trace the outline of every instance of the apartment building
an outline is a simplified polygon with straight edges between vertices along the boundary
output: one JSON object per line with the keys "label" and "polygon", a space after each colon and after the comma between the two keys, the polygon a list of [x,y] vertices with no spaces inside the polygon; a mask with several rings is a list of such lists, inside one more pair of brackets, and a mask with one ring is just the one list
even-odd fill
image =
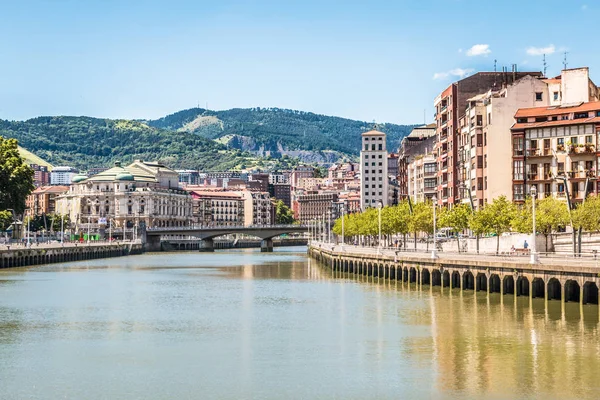
{"label": "apartment building", "polygon": [[306,178],[313,178],[315,170],[314,167],[309,166],[305,165],[301,165],[293,169],[290,175],[290,182],[294,188],[298,186],[301,179]]}
{"label": "apartment building", "polygon": [[500,196],[512,197],[511,134],[510,129],[514,122],[514,114],[519,108],[549,105],[550,94],[552,93],[546,80],[535,76],[526,76],[510,84],[497,88],[491,89],[485,93],[474,96],[467,100],[465,114],[459,118],[458,151],[457,171],[458,175],[458,197],[460,202],[471,203],[476,209]]}
{"label": "apartment building", "polygon": [[513,200],[517,202],[524,201],[534,185],[540,198],[551,196],[559,198],[569,197],[576,202],[582,201],[586,193],[597,193],[598,147],[598,136],[600,132],[600,101],[578,103],[580,104],[522,109],[518,110],[515,116],[518,122],[512,127],[513,149]]}
{"label": "apartment building", "polygon": [[56,185],[57,186],[42,186],[35,189],[26,199],[26,206],[25,215],[29,217],[46,214],[54,214],[56,211],[56,198],[61,195],[69,191],[69,187]]}
{"label": "apartment building", "polygon": [[47,166],[43,166],[36,164],[31,164],[30,166],[34,172],[34,186],[36,187],[45,186],[50,184],[50,176],[51,172],[49,170]]}
{"label": "apartment building", "polygon": [[430,152],[415,157],[408,166],[407,171],[407,194],[413,203],[422,202],[432,199],[437,191],[437,160],[431,149]]}
{"label": "apartment building", "polygon": [[307,192],[307,193],[299,195],[296,200],[297,202],[295,218],[304,223],[315,220],[327,219],[330,213],[332,221],[337,217],[340,209],[334,205],[339,202],[339,196],[338,192]]}
{"label": "apartment building", "polygon": [[204,226],[238,226],[244,224],[244,201],[241,194],[236,192],[214,191],[206,191],[194,190],[190,192],[192,199],[192,212],[194,224],[198,224]]}
{"label": "apartment building", "polygon": [[55,167],[51,172],[50,177],[50,185],[70,185],[73,177],[77,174],[77,170],[72,167],[66,166]]}
{"label": "apartment building", "polygon": [[405,200],[409,195],[409,184],[408,180],[409,174],[409,165],[416,159],[414,158],[426,154],[431,154],[434,148],[436,140],[436,123],[431,123],[413,129],[409,135],[403,138],[398,152],[398,170],[397,174],[398,188],[398,196],[399,200]]}
{"label": "apartment building", "polygon": [[361,160],[361,207],[363,210],[369,207],[376,207],[381,202],[385,207],[389,203],[388,174],[388,169],[386,139],[386,134],[376,130],[372,130],[362,134],[362,144],[360,156]]}
{"label": "apartment building", "polygon": [[512,72],[480,72],[451,84],[435,98],[434,103],[436,110],[436,134],[437,138],[436,151],[438,166],[437,179],[438,177],[437,196],[439,205],[451,205],[456,201],[460,201],[459,188],[461,184],[458,174],[458,151],[459,147],[458,138],[460,130],[459,123],[460,118],[465,114],[468,99],[491,90],[496,90],[528,75],[540,77],[542,72],[517,72],[514,66]]}

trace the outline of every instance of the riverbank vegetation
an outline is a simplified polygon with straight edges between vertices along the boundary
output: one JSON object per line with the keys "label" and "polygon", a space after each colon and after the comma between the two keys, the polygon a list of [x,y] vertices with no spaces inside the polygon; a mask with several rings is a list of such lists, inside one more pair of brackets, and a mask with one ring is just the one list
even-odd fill
{"label": "riverbank vegetation", "polygon": [[[480,236],[494,236],[498,238],[496,251],[499,251],[499,237],[507,232],[524,233],[533,233],[533,203],[530,197],[521,205],[514,204],[502,195],[476,211],[466,204],[461,204],[450,207],[436,207],[436,231],[452,232],[450,237],[455,238],[460,252],[460,239],[469,235]],[[569,225],[575,230],[594,232],[600,231],[600,197],[591,196],[571,211],[565,201],[551,197],[536,200],[535,209],[536,232],[545,236],[547,242],[551,233],[562,231]],[[397,205],[381,208],[381,234],[387,245],[391,245],[391,235],[399,235],[404,237],[405,246],[407,236],[419,237],[429,241],[434,232],[434,209],[432,201],[410,205],[406,200]],[[363,212],[344,215],[344,236],[350,241],[361,236],[371,243],[376,243],[379,233],[379,211],[375,208],[369,208]],[[337,235],[342,235],[342,221],[340,217],[335,223],[332,229]]]}

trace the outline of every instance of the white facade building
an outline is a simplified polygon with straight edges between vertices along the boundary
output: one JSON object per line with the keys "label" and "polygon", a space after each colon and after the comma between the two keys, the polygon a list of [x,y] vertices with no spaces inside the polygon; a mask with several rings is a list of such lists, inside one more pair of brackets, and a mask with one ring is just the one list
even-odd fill
{"label": "white facade building", "polygon": [[53,168],[50,175],[50,185],[70,185],[73,177],[78,173],[74,168],[67,166],[59,166]]}
{"label": "white facade building", "polygon": [[387,160],[388,154],[386,146],[386,137],[385,133],[375,130],[371,130],[362,134],[361,159],[360,163],[361,167],[361,188],[360,192],[361,202],[361,209],[364,210],[369,207],[376,207],[381,202],[384,206],[388,205],[388,165]]}

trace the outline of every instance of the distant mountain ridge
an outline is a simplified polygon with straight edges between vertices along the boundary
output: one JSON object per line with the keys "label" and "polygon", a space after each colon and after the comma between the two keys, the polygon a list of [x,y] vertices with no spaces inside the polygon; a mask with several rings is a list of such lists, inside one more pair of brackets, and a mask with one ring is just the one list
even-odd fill
{"label": "distant mountain ridge", "polygon": [[[360,152],[361,133],[372,128],[372,124],[360,121],[305,112],[273,108],[234,109],[222,111],[213,111],[199,108],[180,111],[156,120],[119,120],[85,117],[60,116],[39,117],[24,121],[10,121],[0,120],[0,136],[18,139],[21,146],[33,154],[28,157],[40,161],[36,156],[54,165],[69,165],[84,170],[94,167],[109,167],[116,161],[129,162],[135,159],[156,160],[178,169],[225,170],[253,167],[289,168],[298,162],[319,163],[331,163],[342,159],[355,158]],[[378,128],[387,134],[390,151],[394,150],[415,125],[380,124]]]}
{"label": "distant mountain ridge", "polygon": [[[306,162],[333,162],[345,157],[357,156],[360,151],[361,133],[373,128],[373,124],[367,122],[300,111],[276,108],[265,108],[233,109],[221,111],[214,111],[201,108],[186,109],[156,120],[144,121],[150,126],[164,129],[195,133],[203,137],[219,141],[229,147],[251,152],[257,155],[279,157],[283,155],[297,157]],[[388,148],[392,151],[397,149],[403,137],[407,136],[416,125],[399,125],[386,123],[378,125],[378,129],[387,134]]]}

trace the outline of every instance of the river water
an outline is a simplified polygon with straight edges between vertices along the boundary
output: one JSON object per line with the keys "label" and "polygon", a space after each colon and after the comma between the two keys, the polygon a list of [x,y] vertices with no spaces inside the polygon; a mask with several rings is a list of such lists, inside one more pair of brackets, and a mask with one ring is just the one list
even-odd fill
{"label": "river water", "polygon": [[336,275],[306,257],[304,248],[286,248],[271,254],[248,250],[201,253],[163,253],[51,265],[22,269],[0,270],[0,399],[295,399],[524,398],[600,398],[600,352],[598,306],[567,303],[562,309],[560,302],[505,296],[430,288],[349,275]]}

